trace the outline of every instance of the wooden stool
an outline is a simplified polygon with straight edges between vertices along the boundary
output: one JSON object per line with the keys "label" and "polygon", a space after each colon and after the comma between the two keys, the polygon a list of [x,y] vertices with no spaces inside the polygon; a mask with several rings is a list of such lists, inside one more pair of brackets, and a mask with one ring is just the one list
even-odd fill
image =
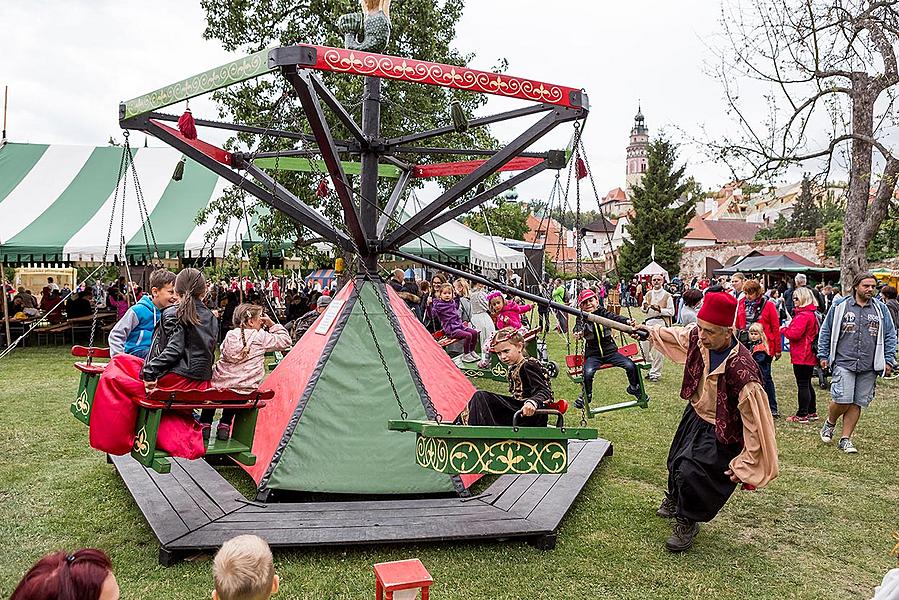
{"label": "wooden stool", "polygon": [[[374,564],[374,572],[376,579],[376,600],[394,600],[394,591],[409,590],[421,590],[421,600],[429,600],[429,588],[433,583],[433,579],[419,559],[406,560]],[[417,591],[415,595],[410,598],[418,596]]]}

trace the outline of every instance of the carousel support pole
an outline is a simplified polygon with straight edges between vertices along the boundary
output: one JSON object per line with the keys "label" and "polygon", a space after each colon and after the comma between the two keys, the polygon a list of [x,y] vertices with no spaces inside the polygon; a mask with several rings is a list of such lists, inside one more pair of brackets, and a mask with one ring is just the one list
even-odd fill
{"label": "carousel support pole", "polygon": [[362,253],[361,259],[368,271],[377,272],[377,254],[373,247],[377,239],[378,201],[378,172],[380,140],[380,123],[381,79],[377,77],[365,77],[362,111],[362,130],[367,139],[361,154],[362,172],[360,178],[360,219],[363,232],[369,247],[360,249]]}

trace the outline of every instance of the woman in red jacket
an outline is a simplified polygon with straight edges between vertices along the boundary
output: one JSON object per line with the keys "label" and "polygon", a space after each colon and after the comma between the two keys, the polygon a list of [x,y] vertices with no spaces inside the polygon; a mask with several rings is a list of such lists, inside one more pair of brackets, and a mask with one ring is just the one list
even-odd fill
{"label": "woman in red jacket", "polygon": [[811,382],[817,361],[814,342],[819,330],[819,325],[816,315],[817,305],[812,293],[808,288],[802,287],[794,290],[794,318],[780,330],[790,342],[790,354],[798,389],[798,407],[796,415],[788,418],[788,422],[805,424],[817,419],[815,390]]}
{"label": "woman in red jacket", "polygon": [[764,330],[768,348],[770,353],[767,359],[758,363],[764,382],[765,391],[768,397],[769,406],[773,417],[779,416],[775,389],[771,375],[772,360],[781,358],[780,320],[774,303],[764,296],[761,285],[757,280],[747,280],[743,286],[743,297],[739,299],[735,328],[739,331],[746,331],[752,324],[757,322],[761,324]]}

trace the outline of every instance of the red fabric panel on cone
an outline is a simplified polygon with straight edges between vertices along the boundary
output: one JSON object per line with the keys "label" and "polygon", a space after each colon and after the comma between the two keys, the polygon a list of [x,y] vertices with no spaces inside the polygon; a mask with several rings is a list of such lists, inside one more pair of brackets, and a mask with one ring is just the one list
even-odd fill
{"label": "red fabric panel on cone", "polygon": [[[387,285],[388,295],[400,325],[401,330],[410,348],[412,356],[423,383],[434,405],[445,421],[450,422],[465,408],[476,389],[469,379],[462,373],[449,356],[434,340],[432,336],[406,306],[404,302],[391,287]],[[479,479],[482,475],[461,475],[462,481],[466,488]]]}

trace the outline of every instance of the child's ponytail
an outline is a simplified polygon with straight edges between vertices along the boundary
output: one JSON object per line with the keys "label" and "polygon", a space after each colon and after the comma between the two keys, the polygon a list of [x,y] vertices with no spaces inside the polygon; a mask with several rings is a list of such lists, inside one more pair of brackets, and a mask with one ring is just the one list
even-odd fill
{"label": "child's ponytail", "polygon": [[201,271],[193,268],[185,268],[175,277],[174,289],[180,300],[176,313],[179,321],[183,324],[196,326],[200,324],[200,320],[194,300],[201,300],[206,293],[206,281]]}

